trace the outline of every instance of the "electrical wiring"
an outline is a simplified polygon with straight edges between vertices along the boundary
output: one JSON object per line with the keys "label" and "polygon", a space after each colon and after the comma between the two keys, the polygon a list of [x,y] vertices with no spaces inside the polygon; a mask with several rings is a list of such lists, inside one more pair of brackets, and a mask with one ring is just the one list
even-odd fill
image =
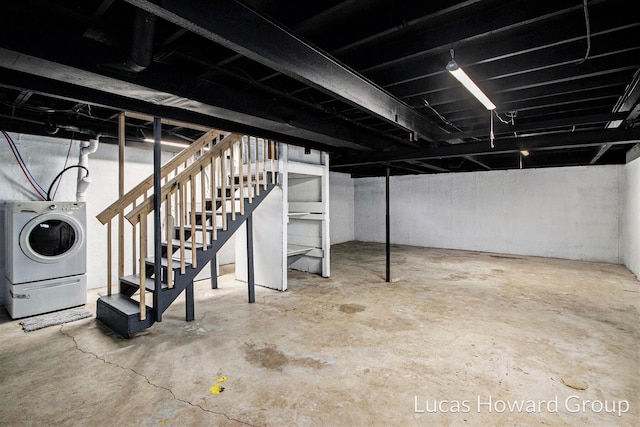
{"label": "electrical wiring", "polygon": [[[78,165],[74,165],[66,167],[53,179],[47,191],[39,184],[28,168],[15,143],[9,134],[5,131],[1,131],[6,140],[9,145],[12,152],[25,176],[38,195],[44,200],[48,201],[52,201],[57,191],[57,187],[52,196],[52,190],[56,183],[66,171],[75,168],[80,168],[86,171],[85,177],[89,177],[89,170],[84,166]],[[66,166],[69,159],[71,145],[70,145],[65,163]]]}
{"label": "electrical wiring", "polygon": [[[75,134],[72,134],[72,138],[70,140],[68,149],[65,161],[63,168],[64,170],[67,166],[69,161],[71,150],[73,143],[73,135]],[[59,188],[60,183],[59,182],[54,191],[53,196],[50,197],[55,200],[55,197]]]}
{"label": "electrical wiring", "polygon": [[[502,123],[506,124],[515,125],[514,118],[516,117],[517,113],[512,113],[510,112],[506,114],[509,118],[509,120],[504,119],[494,110],[495,115]],[[511,114],[513,115],[508,115]]]}
{"label": "electrical wiring", "polygon": [[579,65],[585,62],[589,58],[591,47],[591,32],[589,15],[588,10],[587,0],[583,0],[583,8],[585,20],[586,29],[587,49],[584,57],[576,63]]}
{"label": "electrical wiring", "polygon": [[50,197],[51,191],[57,180],[61,178],[64,173],[69,170],[75,168],[80,168],[85,170],[87,174],[86,173],[85,177],[89,177],[89,171],[85,166],[77,165],[71,165],[71,166],[64,168],[54,179],[51,183],[47,192],[46,200],[48,201],[52,201],[52,198]]}
{"label": "electrical wiring", "polygon": [[38,195],[44,200],[48,199],[47,198],[47,194],[43,188],[33,176],[28,168],[21,155],[16,145],[9,134],[5,131],[2,131],[2,133],[10,147],[11,150],[25,176]]}

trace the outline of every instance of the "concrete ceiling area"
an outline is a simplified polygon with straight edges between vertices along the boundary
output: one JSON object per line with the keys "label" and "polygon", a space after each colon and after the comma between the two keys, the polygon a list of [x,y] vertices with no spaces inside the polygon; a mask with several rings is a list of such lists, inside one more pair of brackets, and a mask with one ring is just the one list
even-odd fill
{"label": "concrete ceiling area", "polygon": [[[632,0],[557,0],[553,2],[477,0],[441,1],[336,0],[305,2],[289,0],[57,0],[25,0],[0,3],[0,127],[4,131],[80,138],[99,132],[105,141],[116,140],[118,112],[132,111],[234,132],[244,132],[296,145],[325,150],[331,154],[332,169],[357,177],[383,175],[388,167],[393,175],[624,163],[627,150],[640,141],[640,17]],[[498,108],[491,113],[444,69],[452,56]],[[200,136],[197,130],[176,126],[164,126],[165,139],[189,142]],[[127,120],[127,139],[140,141],[151,134],[151,122]]]}

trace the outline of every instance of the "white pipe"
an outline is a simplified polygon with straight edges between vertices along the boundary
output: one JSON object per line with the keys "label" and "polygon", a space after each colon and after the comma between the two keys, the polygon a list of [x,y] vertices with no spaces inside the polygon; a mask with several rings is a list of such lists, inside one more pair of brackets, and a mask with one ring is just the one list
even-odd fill
{"label": "white pipe", "polygon": [[[100,135],[97,135],[96,138],[89,141],[82,141],[80,151],[78,165],[88,169],[88,161],[89,155],[96,152],[98,148]],[[76,199],[78,201],[85,201],[85,194],[88,187],[92,180],[92,178],[88,175],[87,171],[81,168],[78,168],[77,188]]]}

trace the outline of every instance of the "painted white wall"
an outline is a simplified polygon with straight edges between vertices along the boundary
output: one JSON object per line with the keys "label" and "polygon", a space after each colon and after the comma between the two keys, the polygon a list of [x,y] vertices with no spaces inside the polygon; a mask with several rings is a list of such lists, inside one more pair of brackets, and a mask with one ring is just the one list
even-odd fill
{"label": "painted white wall", "polygon": [[[10,133],[22,157],[35,178],[46,191],[54,177],[64,168],[66,159],[69,152],[69,165],[78,163],[78,157],[80,145],[77,141],[73,142],[61,139],[36,137],[26,135]],[[20,168],[4,136],[0,136],[0,201],[13,201],[42,200],[29,184]],[[59,189],[56,194],[55,200],[75,200],[75,184],[77,176],[77,169],[72,169],[65,173],[59,182]],[[0,254],[0,304],[4,304],[4,284],[5,270],[4,249]],[[5,238],[3,217],[0,223],[0,238],[4,247]]]}
{"label": "painted white wall", "polygon": [[[118,146],[101,143],[96,153],[89,155],[89,170],[93,181],[86,192],[87,212],[87,276],[88,288],[98,288],[106,286],[106,228],[95,218],[97,214],[118,198]],[[54,178],[64,167],[69,152],[68,165],[77,164],[80,145],[78,141],[71,141],[67,139],[51,138],[10,133],[22,156],[35,178],[47,189]],[[39,200],[37,194],[32,190],[17,163],[4,138],[0,138],[0,200]],[[152,173],[153,151],[127,147],[125,153],[125,192]],[[63,175],[54,201],[75,201],[77,169],[71,169]],[[0,257],[0,277],[4,278],[4,253]],[[163,162],[169,160],[174,154],[163,151]],[[129,253],[124,261],[127,268],[133,264]],[[0,237],[4,242],[4,220],[0,224]],[[0,295],[4,295],[4,289],[0,289]],[[113,228],[117,228],[117,220]],[[5,303],[0,299],[0,305]]]}
{"label": "painted white wall", "polygon": [[[395,243],[419,246],[470,250],[620,263],[621,259],[619,240],[619,216],[621,204],[620,184],[623,166],[606,166],[572,167],[393,177],[390,181],[391,205],[391,241]],[[385,238],[385,178],[365,178],[355,180],[355,240],[383,242]]]}
{"label": "painted white wall", "polygon": [[330,238],[331,244],[336,244],[354,240],[355,239],[354,212],[354,200],[355,196],[354,191],[355,187],[354,180],[347,174],[330,172],[329,177],[330,217],[331,224],[330,231]]}
{"label": "painted white wall", "polygon": [[[276,186],[252,213],[253,217],[254,281],[256,285],[279,290],[286,290],[286,281],[284,276],[286,269],[284,265],[286,258],[283,254],[283,237],[286,229],[282,220],[284,207],[283,202],[283,192],[281,186]],[[235,270],[236,280],[248,282],[247,245],[247,234],[246,223],[243,223],[235,233],[235,238],[230,239],[235,241]]]}
{"label": "painted white wall", "polygon": [[623,205],[621,223],[621,244],[622,260],[625,266],[640,278],[640,157],[628,163],[624,167],[622,193]]}

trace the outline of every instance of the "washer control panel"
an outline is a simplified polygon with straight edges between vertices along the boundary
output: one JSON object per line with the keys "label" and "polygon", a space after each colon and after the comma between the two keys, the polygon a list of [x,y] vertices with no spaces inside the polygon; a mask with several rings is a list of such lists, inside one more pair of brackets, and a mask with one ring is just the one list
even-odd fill
{"label": "washer control panel", "polygon": [[69,213],[84,212],[86,208],[86,202],[65,202],[43,201],[24,201],[18,202],[11,203],[10,208],[13,213],[24,213],[41,214],[53,212],[60,212]]}

